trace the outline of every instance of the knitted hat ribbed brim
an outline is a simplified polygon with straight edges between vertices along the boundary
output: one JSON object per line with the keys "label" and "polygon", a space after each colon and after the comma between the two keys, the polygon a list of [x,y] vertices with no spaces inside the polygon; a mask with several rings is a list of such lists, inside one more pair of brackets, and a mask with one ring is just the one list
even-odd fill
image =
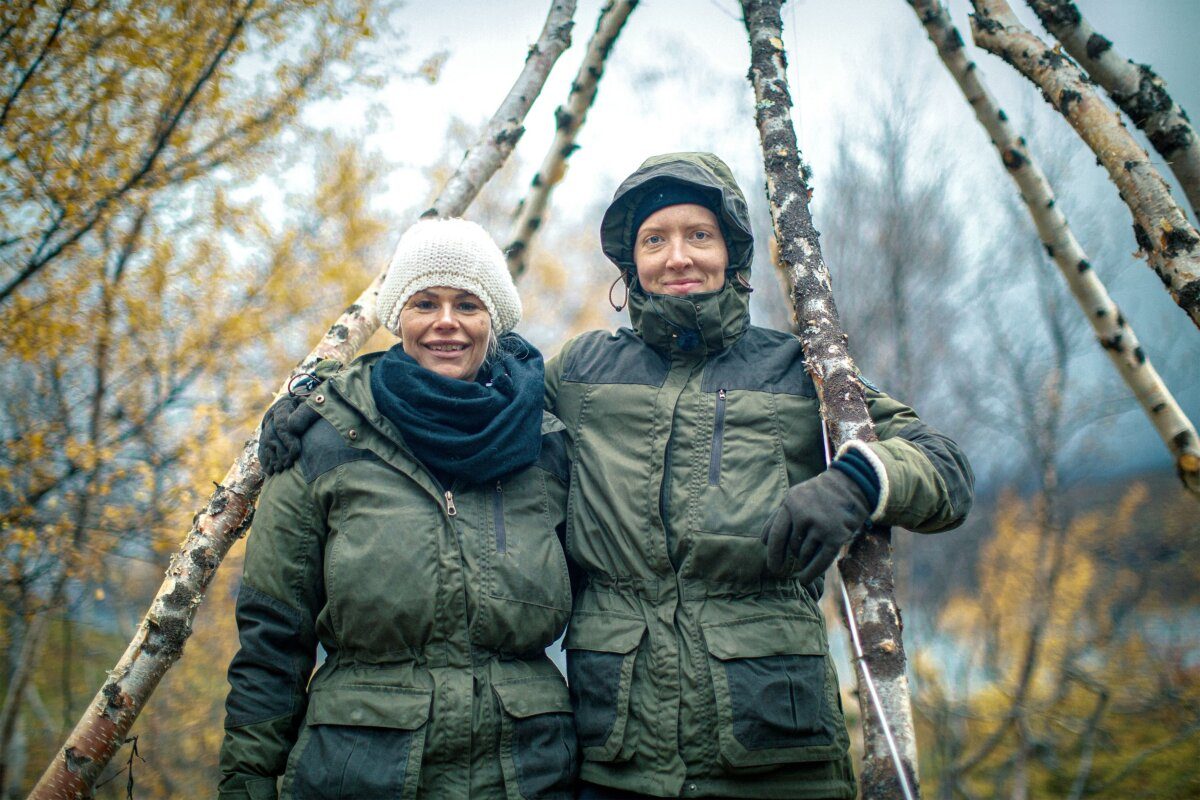
{"label": "knitted hat ribbed brim", "polygon": [[395,335],[400,336],[400,312],[409,298],[418,291],[440,286],[468,291],[478,296],[490,314],[492,327],[498,336],[511,331],[520,320],[522,312],[521,302],[501,251],[486,231],[476,223],[461,218],[421,220],[406,231],[398,244],[377,297],[377,313],[382,324]]}

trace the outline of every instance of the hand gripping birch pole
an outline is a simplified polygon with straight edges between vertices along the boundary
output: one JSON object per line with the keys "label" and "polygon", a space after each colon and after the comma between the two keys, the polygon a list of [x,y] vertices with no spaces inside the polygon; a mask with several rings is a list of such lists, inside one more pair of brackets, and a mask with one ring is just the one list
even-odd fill
{"label": "hand gripping birch pole", "polygon": [[941,0],[907,0],[923,24],[940,57],[990,137],[1008,173],[1016,183],[1046,249],[1056,263],[1097,338],[1175,460],[1177,473],[1188,490],[1200,496],[1200,441],[1193,423],[1188,419],[1150,361],[1127,320],[1114,304],[1058,205],[1052,187],[1028,151],[1024,138],[1017,134],[984,83],[976,65],[967,58],[962,38]]}
{"label": "hand gripping birch pole", "polygon": [[1134,233],[1139,247],[1176,302],[1200,329],[1200,237],[1171,196],[1169,189],[1144,150],[1121,123],[1120,116],[1103,103],[1080,68],[1056,48],[1049,47],[1020,23],[1005,0],[971,0],[976,13],[970,18],[975,43],[1003,59],[1041,89],[1045,98],[1061,113],[1102,162],[1134,217]]}
{"label": "hand gripping birch pole", "polygon": [[1148,65],[1136,63],[1119,55],[1110,40],[1099,33],[1083,16],[1072,0],[1029,0],[1029,4],[1050,33],[1056,37],[1071,56],[1145,134],[1179,181],[1195,216],[1200,216],[1200,140],[1186,113],[1168,94],[1165,83]]}
{"label": "hand gripping birch pole", "polygon": [[609,0],[600,13],[595,31],[588,43],[582,62],[572,83],[567,102],[555,110],[556,135],[533,180],[530,191],[519,205],[505,252],[508,268],[515,280],[526,271],[530,246],[541,225],[552,191],[565,175],[568,158],[578,149],[575,140],[595,99],[607,58],[629,15],[638,4],[638,0]]}
{"label": "hand gripping birch pole", "polygon": [[[848,440],[875,441],[862,386],[848,352],[832,294],[828,273],[808,207],[808,190],[790,112],[792,104],[785,71],[786,59],[782,41],[781,0],[741,0],[751,49],[750,77],[756,97],[756,121],[762,145],[768,195],[779,256],[790,285],[799,338],[817,390],[822,413],[835,449]],[[862,778],[862,796],[877,799],[918,797],[915,737],[898,608],[894,600],[890,536],[873,531],[857,539],[838,563],[848,594],[847,624],[855,644],[859,702],[862,709],[865,751]]]}
{"label": "hand gripping birch pole", "polygon": [[[124,741],[126,735],[163,675],[181,656],[195,613],[212,578],[232,543],[248,530],[263,478],[257,459],[257,435],[247,441],[243,450],[194,521],[178,553],[173,557],[164,581],[129,646],[29,796],[30,800],[63,800],[90,797],[97,777]],[[523,132],[523,119],[539,93],[551,68],[568,45],[576,0],[554,0],[538,40],[530,49],[522,72],[481,135],[425,216],[458,216],[466,210],[484,184],[509,156]],[[293,371],[291,378],[308,371],[323,358],[348,361],[380,325],[373,308],[383,274],[379,275],[329,329],[319,344]]]}

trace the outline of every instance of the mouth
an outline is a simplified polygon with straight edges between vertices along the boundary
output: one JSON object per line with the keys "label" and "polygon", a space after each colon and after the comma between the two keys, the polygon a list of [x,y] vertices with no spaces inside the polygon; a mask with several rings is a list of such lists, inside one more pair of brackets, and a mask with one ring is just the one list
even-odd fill
{"label": "mouth", "polygon": [[703,281],[698,278],[688,278],[663,283],[664,292],[668,294],[685,294],[702,285]]}
{"label": "mouth", "polygon": [[464,352],[469,349],[470,345],[465,343],[455,342],[431,342],[421,345],[427,350],[433,353],[437,358],[454,358],[460,355]]}

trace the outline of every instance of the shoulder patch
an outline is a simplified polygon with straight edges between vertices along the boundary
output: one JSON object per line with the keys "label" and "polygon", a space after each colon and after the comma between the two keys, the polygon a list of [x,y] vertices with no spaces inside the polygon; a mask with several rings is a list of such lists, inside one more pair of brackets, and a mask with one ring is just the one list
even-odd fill
{"label": "shoulder patch", "polygon": [[562,376],[563,381],[591,384],[627,384],[661,387],[665,381],[670,367],[668,360],[648,345],[627,328],[623,328],[614,333],[595,331],[577,337],[569,352]]}
{"label": "shoulder patch", "polygon": [[731,347],[711,358],[706,366],[700,389],[705,392],[716,392],[721,389],[755,391],[811,397],[816,397],[815,387],[807,371],[799,341],[791,334],[750,325],[742,337]]}
{"label": "shoulder patch", "polygon": [[358,460],[379,460],[378,456],[369,449],[351,447],[331,423],[322,417],[307,430],[302,438],[302,450],[297,466],[306,482],[311,484],[317,477],[342,464]]}

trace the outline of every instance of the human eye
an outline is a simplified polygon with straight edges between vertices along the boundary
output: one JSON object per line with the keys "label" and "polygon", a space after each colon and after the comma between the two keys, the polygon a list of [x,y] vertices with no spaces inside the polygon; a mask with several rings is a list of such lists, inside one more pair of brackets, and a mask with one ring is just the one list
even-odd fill
{"label": "human eye", "polygon": [[469,300],[463,300],[458,303],[459,310],[464,312],[471,313],[479,311],[481,307],[477,302]]}
{"label": "human eye", "polygon": [[436,305],[433,301],[427,298],[419,298],[413,300],[410,304],[412,308],[424,311],[435,309]]}
{"label": "human eye", "polygon": [[660,243],[664,241],[662,236],[658,234],[649,234],[643,238],[643,244],[647,246],[652,246]]}

